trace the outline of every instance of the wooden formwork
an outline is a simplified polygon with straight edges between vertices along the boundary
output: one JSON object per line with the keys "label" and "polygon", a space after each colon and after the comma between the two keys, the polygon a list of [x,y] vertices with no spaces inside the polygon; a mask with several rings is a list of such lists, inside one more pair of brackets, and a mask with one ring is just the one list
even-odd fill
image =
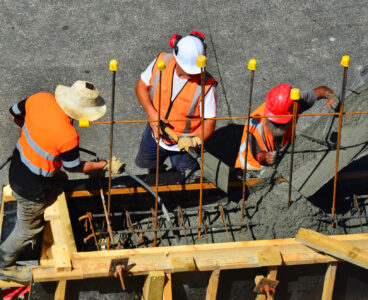
{"label": "wooden formwork", "polygon": [[[268,268],[267,279],[277,280],[277,267],[314,264],[326,264],[326,269],[322,299],[332,299],[336,271],[338,263],[343,260],[348,261],[363,267],[368,268],[368,234],[337,235],[332,237],[327,237],[310,230],[300,230],[296,238],[235,242],[211,244],[116,250],[85,252],[77,252],[69,215],[65,194],[61,194],[53,205],[47,208],[45,212],[46,227],[44,231],[42,248],[39,267],[33,268],[33,282],[57,282],[55,299],[65,299],[66,281],[79,279],[113,277],[117,266],[121,265],[125,267],[123,275],[127,276],[146,275],[143,291],[143,299],[172,299],[171,281],[173,273],[210,271],[211,275],[208,283],[206,299],[216,299],[220,273],[223,270],[253,268]],[[10,187],[6,185],[3,189],[1,214],[3,214],[4,202],[13,200]],[[0,281],[0,287],[21,286],[19,282]],[[261,294],[255,295],[258,299],[266,299],[266,295]],[[2,221],[1,215],[0,226]]]}

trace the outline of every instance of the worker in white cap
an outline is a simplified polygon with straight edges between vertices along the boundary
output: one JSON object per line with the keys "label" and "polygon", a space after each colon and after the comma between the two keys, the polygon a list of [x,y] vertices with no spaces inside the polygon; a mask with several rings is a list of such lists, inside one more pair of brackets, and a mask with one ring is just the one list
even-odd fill
{"label": "worker in white cap", "polygon": [[108,167],[108,161],[102,160],[97,162],[81,161],[79,154],[79,136],[72,124],[72,120],[88,119],[92,121],[100,118],[106,113],[106,104],[100,96],[96,86],[89,82],[83,81],[77,81],[70,87],[58,85],[55,91],[55,96],[49,93],[37,93],[11,107],[9,111],[11,116],[16,124],[21,127],[21,134],[13,154],[9,171],[9,180],[14,196],[17,201],[17,220],[14,230],[0,246],[0,269],[13,265],[22,251],[30,244],[35,245],[36,237],[43,229],[44,224],[43,215],[45,208],[53,202],[59,193],[56,184],[56,178],[61,172],[59,168],[63,167],[66,171],[88,173]]}
{"label": "worker in white cap", "polygon": [[[199,119],[201,115],[200,101],[201,89],[200,69],[197,65],[197,56],[205,55],[206,45],[204,41],[205,37],[201,32],[193,31],[190,35],[183,37],[175,33],[170,40],[170,45],[173,49],[173,53],[160,53],[141,75],[136,85],[136,93],[138,100],[145,110],[149,121],[158,121],[159,83],[158,61],[165,61],[166,69],[162,72],[161,103],[161,120],[179,136],[178,144],[160,130],[161,137],[159,141],[160,151],[159,161],[160,169],[164,168],[164,160],[169,156],[173,169],[180,171],[194,170],[199,167],[197,162],[184,150],[190,147],[197,149],[201,146],[200,134],[201,130],[201,123]],[[156,168],[157,160],[156,154],[157,150],[157,137],[159,128],[157,122],[150,122],[143,133],[139,151],[136,158],[137,166],[152,170]],[[216,88],[218,82],[206,71],[205,81],[204,119],[216,117],[217,109],[217,95]],[[208,139],[215,130],[216,120],[204,120],[204,140]],[[185,119],[186,118],[196,118],[196,120],[174,122],[169,120]]]}

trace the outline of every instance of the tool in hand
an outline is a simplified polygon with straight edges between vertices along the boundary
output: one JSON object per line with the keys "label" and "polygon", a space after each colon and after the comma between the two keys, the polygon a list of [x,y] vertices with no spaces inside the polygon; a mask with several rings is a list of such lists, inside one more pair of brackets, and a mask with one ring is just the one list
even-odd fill
{"label": "tool in hand", "polygon": [[[335,169],[334,184],[333,196],[332,211],[332,216],[334,219],[335,215],[335,206],[336,194],[338,171],[339,158],[339,154],[341,138],[341,131],[343,118],[344,106],[346,88],[347,76],[348,69],[350,61],[350,57],[346,55],[342,57],[341,64],[344,68],[343,80],[342,85],[341,99],[339,115],[338,132],[337,138],[336,159]],[[332,222],[332,226],[334,226],[334,222]]]}
{"label": "tool in hand", "polygon": [[[203,168],[203,176],[214,184],[219,188],[225,192],[227,192],[228,188],[229,176],[229,172],[230,168],[224,163],[214,156],[208,152],[204,152],[203,159],[204,163]],[[170,129],[165,123],[160,122],[161,130],[170,136],[173,140],[177,142],[179,138],[178,137],[175,132]],[[201,160],[201,156],[191,147],[189,147],[187,153],[197,161],[200,166]]]}
{"label": "tool in hand", "polygon": [[248,68],[251,72],[250,87],[250,93],[248,105],[247,125],[246,144],[245,151],[244,168],[243,173],[242,188],[243,186],[242,193],[242,203],[241,218],[241,222],[243,222],[245,214],[245,207],[246,191],[245,187],[246,183],[247,167],[248,151],[249,129],[250,122],[251,108],[252,98],[253,88],[254,76],[256,68],[256,61],[255,59],[251,59],[248,64]]}
{"label": "tool in hand", "polygon": [[293,114],[292,123],[291,144],[291,151],[290,172],[289,182],[288,199],[288,207],[290,206],[291,194],[292,183],[293,165],[294,148],[295,142],[295,132],[297,120],[297,115],[299,110],[300,90],[296,88],[293,88],[290,92],[290,99],[293,100]]}

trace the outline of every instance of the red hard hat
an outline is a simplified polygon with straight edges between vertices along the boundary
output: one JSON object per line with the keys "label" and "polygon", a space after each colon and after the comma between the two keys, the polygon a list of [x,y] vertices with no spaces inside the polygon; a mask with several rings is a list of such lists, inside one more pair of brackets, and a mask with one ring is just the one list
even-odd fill
{"label": "red hard hat", "polygon": [[[293,113],[293,102],[290,98],[290,92],[292,88],[289,84],[280,84],[269,91],[266,96],[265,105],[265,116],[276,115],[287,115]],[[282,124],[286,124],[292,119],[291,115],[290,117],[273,117],[268,119],[275,123]]]}

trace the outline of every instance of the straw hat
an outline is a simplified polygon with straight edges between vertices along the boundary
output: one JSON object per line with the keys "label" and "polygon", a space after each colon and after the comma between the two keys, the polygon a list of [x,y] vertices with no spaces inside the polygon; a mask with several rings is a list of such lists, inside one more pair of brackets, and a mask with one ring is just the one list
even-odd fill
{"label": "straw hat", "polygon": [[91,121],[97,120],[103,116],[106,112],[106,105],[104,99],[100,97],[97,88],[91,83],[86,81],[82,81],[78,80],[70,87],[59,85],[57,86],[55,92],[55,97],[57,102],[65,113],[71,118],[76,120],[87,119]]}

